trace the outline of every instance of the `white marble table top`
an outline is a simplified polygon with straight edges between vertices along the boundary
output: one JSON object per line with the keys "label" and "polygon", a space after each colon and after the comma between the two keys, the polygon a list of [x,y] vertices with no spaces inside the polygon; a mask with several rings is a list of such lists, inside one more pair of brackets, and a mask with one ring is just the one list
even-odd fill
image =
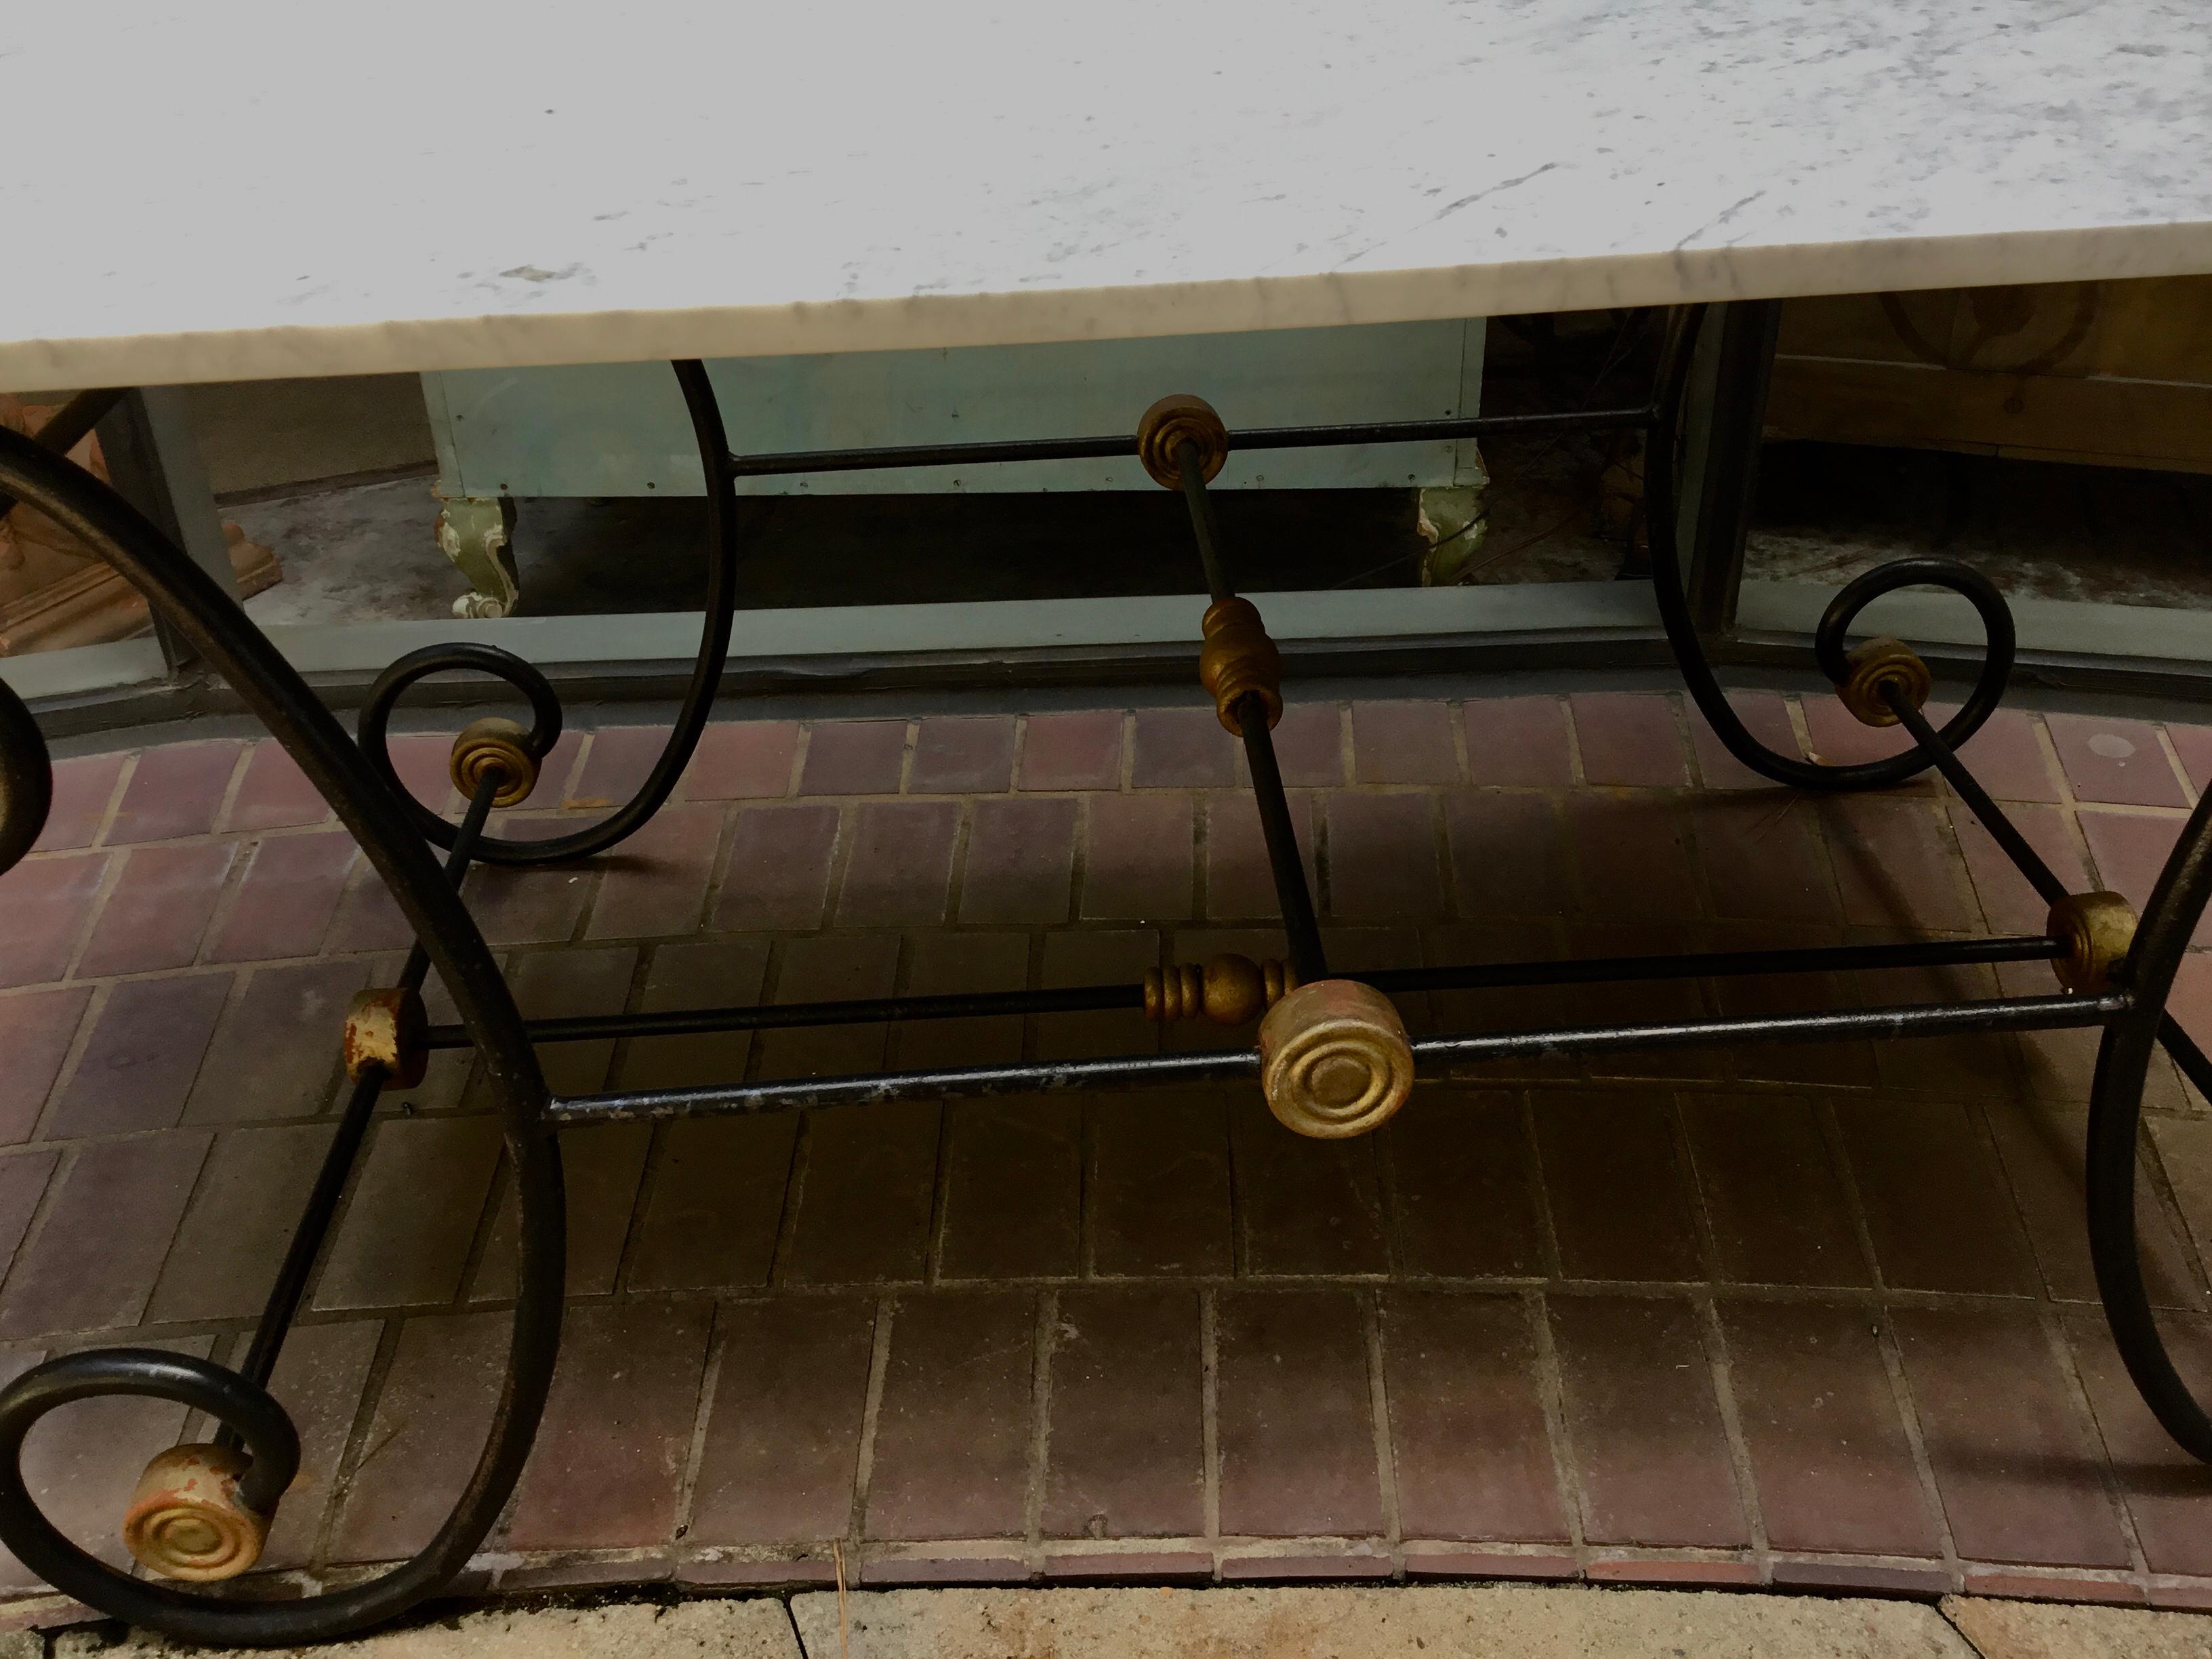
{"label": "white marble table top", "polygon": [[2202,0],[392,0],[343,9],[260,0],[9,6],[0,49],[8,163],[0,168],[0,389],[700,356],[771,355],[1202,332],[1810,293],[2212,271],[2212,36]]}

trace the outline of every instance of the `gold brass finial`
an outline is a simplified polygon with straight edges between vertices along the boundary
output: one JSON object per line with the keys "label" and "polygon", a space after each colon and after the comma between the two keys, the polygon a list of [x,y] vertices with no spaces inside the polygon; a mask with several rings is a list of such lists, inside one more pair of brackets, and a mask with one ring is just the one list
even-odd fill
{"label": "gold brass finial", "polygon": [[243,1452],[208,1443],[179,1445],[159,1453],[147,1467],[133,1494],[122,1526],[122,1537],[131,1555],[152,1571],[173,1580],[215,1581],[237,1577],[255,1565],[264,1547],[271,1519],[246,1506],[237,1488],[250,1461]]}
{"label": "gold brass finial", "polygon": [[1259,696],[1265,706],[1270,729],[1279,721],[1284,707],[1280,690],[1280,656],[1255,607],[1244,599],[1234,597],[1214,602],[1206,612],[1201,623],[1205,641],[1200,657],[1200,684],[1215,698],[1218,718],[1231,733],[1242,733],[1235,707],[1247,694]]}
{"label": "gold brass finial", "polygon": [[1932,677],[1924,662],[1899,640],[1886,636],[1869,640],[1847,654],[1847,676],[1836,692],[1850,713],[1862,723],[1871,727],[1888,727],[1900,723],[1885,693],[1893,687],[1913,708],[1923,708],[1932,690]]}
{"label": "gold brass finial", "polygon": [[1241,955],[1225,952],[1211,958],[1202,969],[1194,964],[1177,964],[1165,970],[1148,969],[1144,979],[1145,1017],[1158,1024],[1204,1017],[1218,1025],[1235,1026],[1249,1023],[1297,985],[1296,973],[1279,960],[1259,963]]}
{"label": "gold brass finial", "polygon": [[2067,954],[2053,960],[2052,967],[2060,984],[2069,993],[2099,994],[2111,988],[2114,972],[2130,950],[2137,922],[2136,914],[2124,896],[2107,890],[2063,896],[2050,909],[2046,931],[2066,945]]}
{"label": "gold brass finial", "polygon": [[1330,979],[1300,986],[1285,994],[1269,1012],[1259,1029],[1263,1091],[1271,1111],[1285,1126],[1303,1135],[1340,1139],[1372,1132],[1395,1114],[1407,1097],[1414,1074],[1410,1040],[1395,1006],[1382,993],[1356,981]]}
{"label": "gold brass finial", "polygon": [[501,809],[519,805],[533,791],[538,777],[538,763],[527,747],[526,730],[512,720],[494,716],[471,722],[455,739],[449,764],[450,781],[465,799],[471,799],[487,771],[497,770],[501,781],[492,805]]}
{"label": "gold brass finial", "polygon": [[1164,487],[1175,491],[1183,485],[1179,452],[1185,441],[1193,444],[1199,453],[1203,479],[1209,483],[1220,472],[1229,450],[1228,433],[1219,416],[1205,400],[1189,393],[1176,393],[1161,398],[1144,412],[1138,428],[1139,457],[1147,473]]}
{"label": "gold brass finial", "polygon": [[364,990],[355,994],[349,1007],[343,1040],[343,1054],[348,1078],[358,1083],[374,1067],[382,1070],[386,1089],[413,1088],[421,1083],[427,1069],[426,1013],[418,991],[402,988]]}

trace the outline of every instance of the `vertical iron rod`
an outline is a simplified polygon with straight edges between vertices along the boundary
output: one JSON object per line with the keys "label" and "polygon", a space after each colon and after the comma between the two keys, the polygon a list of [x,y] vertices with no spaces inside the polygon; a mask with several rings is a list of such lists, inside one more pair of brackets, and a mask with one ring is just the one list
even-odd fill
{"label": "vertical iron rod", "polygon": [[1933,757],[1936,766],[2045,902],[2052,903],[2067,896],[2067,888],[1981,787],[1967,768],[1921,713],[1892,685],[1882,686],[1885,700],[1923,749]]}
{"label": "vertical iron rod", "polygon": [[[1328,978],[1327,961],[1272,738],[1267,708],[1259,697],[1247,693],[1234,707],[1251,771],[1253,790],[1284,922],[1289,963],[1302,982]],[[1218,532],[1197,445],[1188,440],[1176,446],[1176,465],[1211,597],[1216,604],[1236,596],[1220,550]]]}
{"label": "vertical iron rod", "polygon": [[1204,476],[1202,458],[1195,444],[1187,439],[1176,448],[1176,464],[1211,599],[1217,602],[1234,596],[1234,589],[1229,581],[1220,554],[1218,527]]}
{"label": "vertical iron rod", "polygon": [[1267,708],[1257,696],[1248,695],[1239,702],[1237,711],[1252,776],[1252,785],[1284,922],[1289,962],[1301,982],[1311,982],[1328,977],[1327,962],[1267,722]]}
{"label": "vertical iron rod", "polygon": [[[1985,792],[1919,711],[1899,695],[1894,687],[1884,687],[1885,698],[1920,744],[1935,757],[1936,765],[2045,901],[2054,904],[2069,890]],[[2163,1012],[2156,1030],[2160,1044],[2191,1085],[2212,1099],[2212,1060],[2170,1012]]]}
{"label": "vertical iron rod", "polygon": [[[385,1081],[382,1070],[377,1067],[356,1082],[240,1370],[251,1382],[265,1387],[272,1373],[365,1136]],[[483,830],[503,776],[495,769],[487,768],[446,862],[447,875],[458,885],[469,867],[471,848]],[[428,971],[428,955],[418,941],[399,975],[402,988],[418,991]],[[235,1443],[230,1430],[222,1431],[222,1443]]]}

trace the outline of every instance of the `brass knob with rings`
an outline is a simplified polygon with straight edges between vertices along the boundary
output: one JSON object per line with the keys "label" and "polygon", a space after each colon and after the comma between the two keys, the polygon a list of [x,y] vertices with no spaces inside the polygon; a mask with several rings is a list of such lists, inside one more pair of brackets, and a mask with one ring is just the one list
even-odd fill
{"label": "brass knob with rings", "polygon": [[1932,690],[1932,676],[1925,663],[1903,642],[1893,637],[1882,636],[1868,640],[1847,653],[1845,678],[1837,685],[1837,695],[1850,713],[1863,724],[1871,727],[1889,727],[1900,722],[1887,694],[1893,690],[1914,709],[1923,708]]}
{"label": "brass knob with rings", "polygon": [[1279,959],[1259,963],[1239,954],[1222,953],[1203,965],[1177,964],[1164,970],[1147,969],[1144,981],[1144,1010],[1147,1020],[1164,1024],[1202,1017],[1224,1027],[1248,1024],[1298,984],[1294,971]]}
{"label": "brass knob with rings", "polygon": [[496,808],[512,807],[525,801],[537,785],[539,769],[538,757],[530,750],[527,732],[514,720],[492,715],[473,721],[455,738],[448,770],[453,786],[465,799],[471,799],[488,773],[496,773],[501,780],[492,802]]}
{"label": "brass knob with rings", "polygon": [[122,1539],[131,1555],[153,1572],[174,1580],[206,1582],[232,1578],[250,1570],[261,1556],[273,1518],[250,1507],[239,1487],[251,1461],[244,1452],[213,1443],[187,1443],[162,1451],[149,1462],[134,1492],[122,1523]]}
{"label": "brass knob with rings", "polygon": [[1137,435],[1139,459],[1153,480],[1171,491],[1183,487],[1181,448],[1187,442],[1197,450],[1202,478],[1209,483],[1220,473],[1230,448],[1226,427],[1211,405],[1194,394],[1176,393],[1160,398],[1146,410],[1139,421]]}
{"label": "brass knob with rings", "polygon": [[1262,1089],[1271,1112],[1295,1133],[1318,1139],[1345,1139],[1372,1132],[1395,1114],[1407,1099],[1414,1077],[1410,1038],[1395,1006],[1381,992],[1357,981],[1333,978],[1298,986],[1284,994],[1261,1022],[1259,1035]]}
{"label": "brass knob with rings", "polygon": [[1284,708],[1280,688],[1281,655],[1266,629],[1257,609],[1246,599],[1233,596],[1213,602],[1204,615],[1201,625],[1204,641],[1200,656],[1200,684],[1214,697],[1219,722],[1233,734],[1243,732],[1235,709],[1244,696],[1256,696],[1266,708],[1270,729],[1279,721]]}
{"label": "brass knob with rings", "polygon": [[2051,907],[2046,931],[2065,946],[2065,954],[2053,959],[2052,967],[2062,988],[2076,994],[2100,994],[2112,987],[2115,973],[2131,948],[2137,923],[2136,912],[2123,896],[2107,890],[2063,896]]}
{"label": "brass knob with rings", "polygon": [[420,993],[410,988],[368,989],[356,994],[349,1003],[343,1036],[343,1055],[349,1079],[359,1083],[373,1070],[381,1070],[386,1089],[404,1089],[419,1086],[428,1069],[427,1017]]}

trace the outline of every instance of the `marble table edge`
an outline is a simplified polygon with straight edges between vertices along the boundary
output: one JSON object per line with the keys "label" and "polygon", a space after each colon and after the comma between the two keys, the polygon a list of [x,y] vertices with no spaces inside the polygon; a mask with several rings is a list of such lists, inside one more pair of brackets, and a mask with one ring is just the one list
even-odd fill
{"label": "marble table edge", "polygon": [[363,321],[337,320],[74,338],[0,337],[0,392],[708,357],[768,356],[1209,334],[1893,290],[2212,274],[2212,221],[1595,255],[1411,270],[1352,270],[1074,289],[920,295],[745,305],[482,313]]}

